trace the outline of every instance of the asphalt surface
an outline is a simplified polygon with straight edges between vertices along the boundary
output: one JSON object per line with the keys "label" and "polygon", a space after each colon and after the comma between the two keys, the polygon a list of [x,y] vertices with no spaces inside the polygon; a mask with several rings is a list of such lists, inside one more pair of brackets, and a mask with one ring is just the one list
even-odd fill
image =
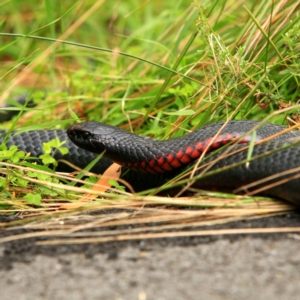
{"label": "asphalt surface", "polygon": [[[0,300],[13,299],[135,299],[141,300],[187,299],[299,299],[300,289],[300,234],[290,233],[280,234],[237,235],[192,237],[134,241],[135,242],[119,242],[103,244],[94,244],[59,246],[37,246],[35,238],[0,244]],[[208,228],[287,227],[300,225],[300,213],[281,216],[236,222]],[[23,231],[21,230],[9,232],[14,235]],[[8,234],[8,232],[1,232],[2,236]]]}

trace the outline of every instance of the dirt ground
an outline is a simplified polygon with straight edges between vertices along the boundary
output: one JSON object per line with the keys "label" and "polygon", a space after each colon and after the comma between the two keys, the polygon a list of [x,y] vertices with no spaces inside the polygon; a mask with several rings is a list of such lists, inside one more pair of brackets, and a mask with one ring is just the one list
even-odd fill
{"label": "dirt ground", "polygon": [[[12,299],[134,299],[142,300],[199,299],[299,299],[300,289],[300,235],[293,233],[276,234],[238,235],[175,238],[112,243],[59,246],[37,246],[34,239],[21,240],[0,244],[0,282],[1,300]],[[294,213],[281,216],[236,222],[209,228],[292,227],[300,226],[300,213]],[[8,233],[17,235],[18,231],[13,231]]]}

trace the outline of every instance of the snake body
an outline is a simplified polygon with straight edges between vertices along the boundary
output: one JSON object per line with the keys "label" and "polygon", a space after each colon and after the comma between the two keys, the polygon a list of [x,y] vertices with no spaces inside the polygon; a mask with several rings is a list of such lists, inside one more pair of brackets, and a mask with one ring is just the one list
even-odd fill
{"label": "snake body", "polygon": [[[32,156],[37,157],[42,154],[42,143],[57,137],[61,140],[65,140],[69,153],[63,157],[60,153],[55,153],[55,159],[63,158],[82,168],[96,158],[99,153],[103,153],[105,157],[102,157],[92,170],[97,173],[102,173],[115,161],[123,166],[123,178],[130,183],[136,191],[158,187],[197,163],[201,155],[206,154],[205,160],[200,163],[195,175],[202,174],[204,169],[211,163],[207,171],[211,172],[226,168],[222,172],[218,172],[209,176],[204,175],[193,183],[193,187],[223,191],[235,191],[245,185],[261,181],[256,185],[240,191],[250,191],[258,189],[260,193],[283,199],[300,205],[300,171],[296,168],[300,168],[300,131],[291,131],[277,136],[269,141],[257,144],[251,151],[246,147],[251,140],[258,142],[265,138],[278,134],[287,127],[271,124],[260,126],[260,122],[250,121],[231,121],[227,123],[218,123],[204,127],[196,131],[179,138],[160,141],[135,135],[115,127],[95,122],[89,122],[77,124],[70,127],[67,132],[62,130],[46,130],[25,132],[18,135],[10,134],[6,145],[16,145],[25,152],[30,152]],[[60,171],[69,171],[69,167],[62,164],[58,166]],[[221,147],[234,141],[240,142],[229,147]],[[251,135],[250,131],[256,128],[255,135]]]}

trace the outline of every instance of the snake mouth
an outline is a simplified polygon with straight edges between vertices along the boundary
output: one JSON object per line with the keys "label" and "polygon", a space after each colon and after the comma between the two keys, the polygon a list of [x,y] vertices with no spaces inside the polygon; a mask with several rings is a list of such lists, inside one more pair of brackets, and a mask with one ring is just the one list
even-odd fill
{"label": "snake mouth", "polygon": [[[111,135],[112,130],[116,130],[114,127],[96,122],[87,122],[85,123],[75,124],[71,126],[67,129],[67,134],[70,140],[77,146],[86,150],[97,154],[101,154],[107,151],[107,149],[105,141],[105,137]],[[101,124],[101,126],[98,125]]]}
{"label": "snake mouth", "polygon": [[97,148],[94,144],[95,140],[94,135],[83,126],[79,124],[77,124],[70,126],[67,130],[67,134],[69,138],[73,143],[79,147],[84,149],[95,153]]}

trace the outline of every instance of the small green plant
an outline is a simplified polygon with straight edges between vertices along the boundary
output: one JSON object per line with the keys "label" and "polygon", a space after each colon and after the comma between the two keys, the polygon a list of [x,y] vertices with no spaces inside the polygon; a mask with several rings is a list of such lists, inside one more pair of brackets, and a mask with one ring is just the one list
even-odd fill
{"label": "small green plant", "polygon": [[38,206],[38,204],[39,206],[42,200],[42,198],[41,194],[37,193],[27,193],[23,198],[27,200],[29,204]]}
{"label": "small green plant", "polygon": [[60,138],[56,138],[47,143],[43,143],[43,146],[44,154],[40,155],[39,159],[40,158],[45,166],[53,165],[56,167],[58,164],[53,155],[55,151],[59,151],[62,155],[66,155],[68,152],[68,148],[64,147],[62,147],[65,143],[65,141],[62,142],[58,139]]}
{"label": "small green plant", "polygon": [[[15,164],[16,168],[12,168],[5,164],[5,171],[6,177],[0,177],[0,187],[2,194],[1,200],[3,200],[15,197],[27,200],[29,205],[41,205],[42,199],[46,197],[50,198],[65,194],[62,183],[61,188],[53,187],[52,184],[60,184],[59,179],[54,176],[52,172],[44,172],[47,170],[51,171],[49,168],[33,171],[35,164],[29,162],[25,159],[29,159],[28,155],[23,152],[18,150],[17,146],[10,146],[9,149],[0,151],[0,160],[8,164]],[[50,165],[56,167],[58,163],[53,156],[56,150],[57,151],[64,155],[68,153],[68,149],[64,147],[65,141],[61,141],[57,138],[46,143],[43,143],[43,149],[44,153],[39,157],[46,168]],[[32,168],[27,170],[25,166],[29,166]],[[10,192],[7,191],[9,187]]]}
{"label": "small green plant", "polygon": [[12,162],[12,163],[16,163],[21,162],[19,161],[23,159],[27,156],[26,155],[24,151],[20,151],[17,146],[13,145],[8,148],[10,149],[5,149],[1,151],[0,152],[0,161],[4,161],[8,160]]}

